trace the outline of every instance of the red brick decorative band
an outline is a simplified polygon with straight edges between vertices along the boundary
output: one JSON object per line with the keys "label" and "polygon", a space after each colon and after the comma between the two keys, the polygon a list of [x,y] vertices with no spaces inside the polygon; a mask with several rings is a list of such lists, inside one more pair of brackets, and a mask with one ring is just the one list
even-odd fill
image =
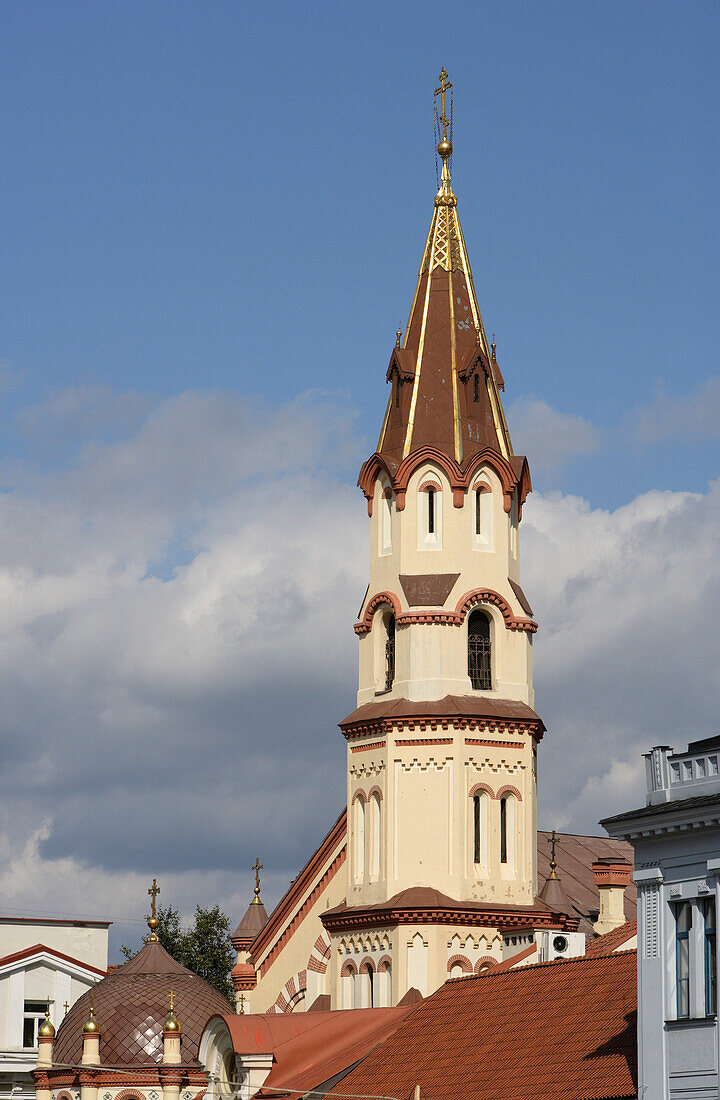
{"label": "red brick decorative band", "polygon": [[367,751],[377,748],[385,748],[386,742],[384,741],[377,741],[369,743],[351,747],[351,753],[355,753]]}
{"label": "red brick decorative band", "polygon": [[425,739],[396,739],[395,744],[398,746],[414,746],[437,745],[453,744],[453,738],[429,738]]}

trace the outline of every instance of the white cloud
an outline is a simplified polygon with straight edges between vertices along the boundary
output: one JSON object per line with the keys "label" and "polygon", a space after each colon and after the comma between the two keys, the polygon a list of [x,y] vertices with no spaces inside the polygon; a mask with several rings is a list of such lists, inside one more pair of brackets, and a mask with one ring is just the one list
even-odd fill
{"label": "white cloud", "polygon": [[[269,413],[231,395],[184,394],[153,406],[111,443],[78,428],[80,453],[59,472],[19,471],[14,487],[0,496],[0,753],[0,891],[8,907],[87,911],[110,918],[142,916],[147,875],[162,877],[163,899],[185,910],[219,900],[236,920],[251,895],[249,865],[259,852],[267,869],[266,900],[272,903],[333,821],[344,800],[344,744],[335,724],[354,706],[358,657],[352,626],[367,580],[368,528],[364,501],[351,476],[361,457],[348,415],[318,394]],[[719,672],[711,633],[720,611],[720,487],[707,494],[649,492],[611,513],[563,495],[529,498],[522,525],[522,581],[541,625],[535,648],[537,706],[549,728],[540,750],[541,822],[595,832],[597,819],[643,798],[639,753],[657,741],[680,744],[715,731]],[[119,423],[109,408],[98,424]],[[66,424],[68,403],[58,402]]]}
{"label": "white cloud", "polygon": [[670,440],[720,439],[720,376],[715,376],[707,379],[700,387],[689,393],[681,395],[671,395],[660,389],[648,406],[640,411],[632,425],[633,434],[643,445]]}
{"label": "white cloud", "polygon": [[[537,705],[549,728],[541,749],[541,805],[545,823],[567,819],[580,829],[592,829],[598,818],[628,807],[628,790],[619,780],[618,762],[632,765],[641,752],[658,743],[682,744],[716,732],[716,703],[720,681],[712,635],[720,610],[720,563],[716,552],[720,536],[720,483],[714,484],[708,494],[649,492],[613,512],[591,508],[577,497],[530,497],[523,516],[523,582],[541,626],[534,651]],[[597,779],[605,803],[584,797],[585,786],[594,775]],[[642,800],[644,791],[639,783],[634,800]]]}
{"label": "white cloud", "polygon": [[597,428],[582,417],[563,413],[551,407],[543,400],[532,397],[521,397],[508,408],[508,419],[512,437],[522,441],[523,454],[531,455],[534,469],[554,471],[574,457],[592,453],[600,446],[601,434]]}

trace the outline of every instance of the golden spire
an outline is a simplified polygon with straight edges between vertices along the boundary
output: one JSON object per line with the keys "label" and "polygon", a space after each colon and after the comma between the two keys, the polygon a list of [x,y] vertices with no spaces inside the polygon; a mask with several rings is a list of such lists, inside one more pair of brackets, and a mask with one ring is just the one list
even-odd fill
{"label": "golden spire", "polygon": [[[435,89],[434,96],[441,95],[441,113],[437,121],[440,133],[440,140],[437,146],[437,152],[442,161],[441,186],[435,200],[435,206],[456,206],[457,200],[452,191],[450,182],[449,159],[453,153],[452,136],[452,122],[447,115],[447,92],[452,89],[452,83],[448,81],[448,73],[443,67],[439,76],[440,86]],[[450,126],[450,137],[447,135]]]}
{"label": "golden spire", "polygon": [[256,857],[255,863],[251,868],[255,873],[255,878],[254,897],[251,904],[262,904],[260,897],[260,870],[264,869],[263,865],[259,863],[259,857]]}
{"label": "golden spire", "polygon": [[160,889],[157,885],[156,878],[153,878],[152,887],[148,889],[147,893],[151,898],[151,916],[147,919],[147,923],[150,930],[150,935],[147,942],[158,942],[158,937],[156,931],[159,926],[159,920],[156,914],[156,896],[160,893]]}

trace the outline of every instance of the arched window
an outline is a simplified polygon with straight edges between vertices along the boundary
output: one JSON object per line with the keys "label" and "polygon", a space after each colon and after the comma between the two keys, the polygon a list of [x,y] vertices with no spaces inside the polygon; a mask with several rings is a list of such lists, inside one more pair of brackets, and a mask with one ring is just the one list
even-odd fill
{"label": "arched window", "polygon": [[474,533],[473,544],[476,549],[492,550],[493,495],[491,489],[485,482],[476,482],[473,487],[474,509]]}
{"label": "arched window", "polygon": [[392,984],[391,965],[390,960],[381,960],[375,975],[373,987],[374,1002],[377,1007],[391,1007],[392,997]]}
{"label": "arched window", "polygon": [[382,493],[381,514],[381,545],[380,550],[381,554],[386,554],[392,552],[392,496],[390,487],[386,486]]}
{"label": "arched window", "polygon": [[389,614],[386,620],[387,637],[385,647],[385,690],[388,691],[392,688],[395,676],[395,615]]}
{"label": "arched window", "polygon": [[352,962],[346,962],[343,966],[341,973],[341,983],[342,1005],[344,1009],[351,1009],[355,1007],[355,982],[356,974]]}
{"label": "arched window", "polygon": [[359,982],[358,988],[359,996],[359,1002],[355,1006],[359,1008],[370,1008],[374,1007],[374,971],[371,963],[367,962],[360,967],[358,976]]}
{"label": "arched window", "polygon": [[510,794],[504,794],[500,800],[500,864],[510,870],[514,870],[515,854],[514,848],[515,834],[515,798]]}
{"label": "arched window", "polygon": [[[418,489],[417,508],[418,534],[418,550],[437,550],[442,548],[442,499],[443,495],[441,481],[436,475],[421,482]],[[428,471],[432,476],[435,471]]]}
{"label": "arched window", "polygon": [[492,681],[490,623],[488,616],[482,610],[474,610],[468,618],[468,671],[472,686],[475,690],[492,690]]}
{"label": "arched window", "polygon": [[380,872],[381,836],[381,802],[379,793],[375,791],[370,798],[371,818],[371,845],[370,874],[371,880],[378,880]]}
{"label": "arched window", "polygon": [[487,792],[481,791],[473,796],[473,861],[476,866],[486,867],[487,863],[488,808],[489,801]]}
{"label": "arched window", "polygon": [[355,799],[354,804],[355,864],[355,877],[357,881],[361,881],[364,876],[365,868],[365,801],[362,794],[358,794]]}

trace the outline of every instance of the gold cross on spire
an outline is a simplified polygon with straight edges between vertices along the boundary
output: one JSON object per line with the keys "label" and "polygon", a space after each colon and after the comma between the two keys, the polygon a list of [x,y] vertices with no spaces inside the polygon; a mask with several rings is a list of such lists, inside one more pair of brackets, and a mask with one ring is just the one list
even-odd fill
{"label": "gold cross on spire", "polygon": [[260,870],[264,869],[264,867],[259,861],[259,857],[256,857],[255,863],[251,868],[255,873],[255,882],[253,904],[261,904],[260,893]]}
{"label": "gold cross on spire", "polygon": [[175,995],[173,990],[171,989],[168,996],[169,996],[170,1008],[171,1013],[174,1013],[174,1003]]}
{"label": "gold cross on spire", "polygon": [[238,1004],[238,1014],[245,1014],[245,1007],[244,1009],[245,1001],[245,995],[241,992],[239,996],[237,1004]]}
{"label": "gold cross on spire", "polygon": [[147,893],[151,898],[151,914],[152,918],[156,918],[156,897],[161,892],[159,887],[157,885],[156,878],[153,878],[152,887],[148,889]]}
{"label": "gold cross on spire", "polygon": [[549,878],[557,878],[555,852],[557,841],[557,837],[555,829],[553,829],[551,836],[548,841],[551,845],[550,872]]}
{"label": "gold cross on spire", "polygon": [[440,86],[435,90],[434,95],[441,95],[441,115],[439,121],[442,128],[442,144],[448,144],[447,130],[449,122],[446,112],[446,92],[452,87],[452,83],[448,81],[448,73],[443,67],[439,76]]}

